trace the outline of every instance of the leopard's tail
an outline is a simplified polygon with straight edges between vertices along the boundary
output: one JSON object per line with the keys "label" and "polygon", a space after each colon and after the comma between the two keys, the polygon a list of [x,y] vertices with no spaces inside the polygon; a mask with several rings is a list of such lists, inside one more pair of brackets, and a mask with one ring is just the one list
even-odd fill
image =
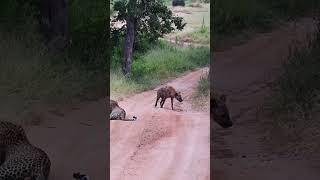
{"label": "leopard's tail", "polygon": [[136,121],[137,119],[136,115],[135,117],[134,115],[133,117],[129,119],[125,119],[125,121]]}
{"label": "leopard's tail", "polygon": [[33,173],[34,179],[37,180],[47,180],[49,179],[51,164],[50,160],[46,153],[44,151],[40,150],[41,151],[43,155],[42,154],[42,159],[40,163],[40,166],[37,167]]}

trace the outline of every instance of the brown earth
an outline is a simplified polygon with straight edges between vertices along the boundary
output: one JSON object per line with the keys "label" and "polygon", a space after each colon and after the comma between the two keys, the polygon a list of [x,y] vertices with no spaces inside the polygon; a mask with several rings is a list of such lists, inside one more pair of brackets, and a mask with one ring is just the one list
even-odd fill
{"label": "brown earth", "polygon": [[[290,24],[272,32],[259,35],[243,45],[235,47],[219,52],[215,52],[215,58],[213,71],[215,79],[214,83],[217,90],[224,92],[228,95],[230,108],[235,124],[230,130],[222,129],[215,124],[210,124],[214,127],[213,155],[211,159],[214,171],[212,177],[216,180],[279,180],[291,179],[296,180],[317,180],[320,176],[319,170],[320,165],[316,159],[312,161],[304,159],[284,158],[276,156],[265,151],[261,139],[261,132],[257,131],[259,124],[255,115],[257,109],[268,95],[266,80],[274,77],[281,63],[288,53],[288,46],[294,39],[302,39],[306,33],[313,30],[313,24],[310,19],[306,18],[298,22],[296,28]],[[145,180],[183,180],[206,180],[210,178],[209,153],[209,112],[198,112],[192,109],[190,98],[197,85],[198,79],[209,69],[205,68],[190,73],[169,83],[182,93],[184,97],[183,103],[175,102],[176,112],[170,109],[170,101],[166,101],[163,109],[154,107],[156,91],[152,90],[127,98],[119,103],[127,112],[128,116],[137,116],[137,121],[110,121],[110,139],[111,147],[110,151],[111,175],[110,179],[115,180]],[[106,126],[107,122],[105,100],[101,99],[100,101],[88,103],[66,114],[50,114],[41,125],[26,129],[31,142],[45,150],[48,154],[52,162],[51,180],[63,180],[72,179],[72,173],[78,171],[88,174],[92,179],[99,180],[107,179],[108,163],[106,159],[108,132]]]}
{"label": "brown earth", "polygon": [[214,53],[215,57],[213,74],[216,89],[228,94],[230,110],[234,121],[234,126],[229,129],[223,129],[213,124],[213,155],[211,159],[213,167],[213,180],[290,180],[315,180],[319,179],[320,175],[319,169],[320,165],[320,161],[316,159],[296,158],[292,156],[281,156],[277,154],[273,154],[265,150],[265,145],[262,139],[261,124],[257,117],[257,112],[262,105],[270,98],[270,91],[267,84],[277,77],[281,63],[288,56],[288,47],[293,41],[298,40],[304,41],[306,33],[315,31],[315,26],[311,19],[307,18],[303,18],[296,23],[289,23],[268,33],[259,34],[244,44],[220,51]]}
{"label": "brown earth", "polygon": [[80,172],[89,175],[90,179],[101,180],[108,179],[107,174],[108,167],[107,156],[107,141],[108,135],[106,117],[106,105],[104,99],[96,102],[90,102],[84,105],[80,105],[77,109],[65,114],[57,113],[47,114],[44,121],[38,126],[26,127],[27,135],[31,143],[43,149],[48,154],[52,164],[49,180],[71,180],[74,172]]}
{"label": "brown earth", "polygon": [[114,180],[140,180],[144,179],[149,180],[157,179],[170,180],[177,179],[196,180],[194,179],[208,180],[210,167],[209,148],[210,139],[209,112],[198,112],[193,110],[191,100],[192,94],[196,88],[201,75],[206,74],[209,68],[204,68],[193,72],[167,83],[176,88],[177,91],[181,91],[184,101],[181,103],[176,100],[174,102],[174,111],[171,110],[171,104],[169,98],[165,103],[163,109],[154,106],[156,98],[156,91],[159,87],[154,90],[145,92],[119,102],[120,106],[126,109],[128,117],[137,116],[137,121],[112,121],[110,137],[111,154],[111,179]]}

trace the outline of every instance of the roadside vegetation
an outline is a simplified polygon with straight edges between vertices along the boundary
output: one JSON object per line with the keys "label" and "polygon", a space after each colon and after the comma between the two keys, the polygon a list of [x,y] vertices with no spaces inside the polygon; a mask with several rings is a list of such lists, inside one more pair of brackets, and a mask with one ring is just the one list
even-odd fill
{"label": "roadside vegetation", "polygon": [[[52,46],[54,40],[48,41],[40,23],[40,17],[44,15],[40,13],[40,1],[36,0],[23,1],[15,0],[5,0],[0,3],[0,69],[0,92],[1,100],[0,107],[1,117],[10,119],[10,118],[36,106],[42,106],[56,104],[64,104],[70,102],[74,99],[96,99],[106,94],[106,76],[105,71],[106,65],[107,49],[105,38],[107,34],[106,27],[106,19],[108,12],[107,6],[102,2],[96,0],[88,2],[84,0],[75,0],[67,4],[68,12],[63,18],[68,19],[69,40],[73,42],[69,44],[62,50]],[[59,1],[53,1],[49,8],[61,7],[58,5]],[[63,12],[60,8],[55,10]]]}
{"label": "roadside vegetation", "polygon": [[245,0],[241,1],[233,0],[220,0],[218,1],[214,1],[212,7],[213,7],[214,15],[212,18],[213,34],[214,34],[213,38],[217,45],[221,44],[223,40],[230,36],[234,37],[239,36],[235,39],[244,39],[248,38],[245,34],[246,31],[265,31],[271,28],[276,24],[292,19],[300,17],[309,13],[319,5],[319,2],[316,0],[308,0],[304,1],[296,0]]}
{"label": "roadside vegetation", "polygon": [[201,26],[202,27],[196,27],[190,32],[182,32],[178,34],[176,34],[176,39],[179,41],[195,43],[205,45],[209,45],[210,43],[210,26],[207,26],[204,21],[204,16],[203,18],[203,22]]}
{"label": "roadside vegetation", "polygon": [[195,110],[209,110],[210,106],[210,100],[209,102],[210,96],[210,83],[209,78],[210,80],[209,74],[204,74],[200,79],[196,90],[192,97],[193,101],[192,105]]}
{"label": "roadside vegetation", "polygon": [[136,55],[133,61],[132,70],[132,76],[129,78],[124,77],[121,71],[121,64],[122,58],[120,52],[118,57],[115,55],[112,60],[111,81],[110,88],[111,86],[111,97],[116,98],[147,90],[155,87],[165,82],[186,72],[194,69],[199,67],[203,67],[209,64],[209,60],[210,52],[209,48],[181,48],[175,47],[167,42],[159,41],[158,43],[148,50],[143,53]]}
{"label": "roadside vegetation", "polygon": [[[147,31],[142,30],[137,32],[134,43],[132,59],[132,64],[129,77],[123,73],[124,57],[125,53],[124,49],[127,36],[125,29],[113,29],[112,34],[113,45],[112,48],[112,58],[110,80],[111,97],[116,99],[153,88],[168,81],[169,80],[183,74],[184,73],[209,64],[210,50],[208,47],[193,48],[195,47],[184,48],[178,47],[162,39],[164,36],[182,32],[191,25],[189,20],[179,15],[177,16],[165,15],[166,13],[171,14],[171,0],[169,6],[169,1],[156,1],[157,6],[163,8],[162,12],[158,12],[155,16],[161,16],[166,23],[168,21],[164,19],[175,19],[170,26],[176,28],[172,29],[167,25],[165,26],[159,25],[161,24],[154,20],[150,20],[149,22],[140,22],[138,26],[144,27],[146,26],[151,28]],[[205,41],[207,41],[206,37],[209,37],[208,27],[203,26],[200,30],[202,19],[201,17],[197,22],[199,27],[199,32],[195,32],[193,36],[198,39]],[[122,12],[124,6],[117,5],[116,0],[114,4],[116,12]],[[113,19],[121,19],[123,13],[114,13],[115,15]],[[165,30],[159,33],[161,28]],[[190,5],[186,1],[186,6]],[[157,25],[157,29],[152,27]],[[185,7],[178,7],[183,9]],[[135,16],[141,16],[139,14]]]}
{"label": "roadside vegetation", "polygon": [[275,142],[272,144],[273,150],[280,152],[287,152],[301,154],[320,153],[320,144],[318,140],[320,137],[320,81],[320,53],[320,21],[318,21],[318,31],[314,34],[310,35],[310,38],[305,47],[301,47],[301,43],[292,45],[292,50],[288,59],[282,66],[283,71],[275,86],[272,106],[269,120],[265,122],[267,128],[268,138],[269,142]]}
{"label": "roadside vegetation", "polygon": [[[320,152],[320,144],[318,140],[320,137],[320,111],[319,106],[320,98],[320,70],[319,56],[320,48],[320,30],[316,33],[311,35],[305,46],[301,46],[301,42],[292,45],[289,57],[282,67],[282,72],[278,80],[272,86],[273,91],[270,106],[262,108],[258,113],[259,119],[262,114],[264,132],[266,133],[264,138],[269,144],[270,151],[285,153],[304,154],[316,153]],[[283,22],[294,20],[304,16],[314,16],[319,9],[319,1],[315,0],[299,1],[301,0],[245,0],[241,1],[231,0],[224,0],[222,1],[214,1],[212,6],[215,13],[211,20],[212,24],[213,40],[215,43],[215,47],[231,46],[234,44],[242,43],[256,32],[262,32],[267,31]],[[319,21],[318,22],[318,28],[320,28]]]}
{"label": "roadside vegetation", "polygon": [[177,40],[181,42],[195,43],[199,44],[208,45],[210,44],[210,3],[199,1],[195,1],[190,4],[185,6],[186,7],[182,7],[172,8],[173,12],[179,14],[179,16],[183,17],[187,23],[186,27],[181,31],[176,31],[165,36],[172,41]]}

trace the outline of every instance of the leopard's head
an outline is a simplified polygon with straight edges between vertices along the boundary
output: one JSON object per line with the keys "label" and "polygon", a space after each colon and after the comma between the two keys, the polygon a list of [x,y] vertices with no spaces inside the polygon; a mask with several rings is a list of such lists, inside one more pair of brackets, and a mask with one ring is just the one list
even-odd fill
{"label": "leopard's head", "polygon": [[0,121],[0,145],[3,146],[13,145],[18,144],[22,142],[26,142],[28,141],[24,130],[22,127],[22,126],[14,124],[10,122],[4,121]]}

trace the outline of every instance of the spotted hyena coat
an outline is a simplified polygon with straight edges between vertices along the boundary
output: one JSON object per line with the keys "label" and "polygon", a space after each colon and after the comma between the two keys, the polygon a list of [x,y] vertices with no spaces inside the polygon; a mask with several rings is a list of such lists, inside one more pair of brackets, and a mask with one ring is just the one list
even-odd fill
{"label": "spotted hyena coat", "polygon": [[163,87],[157,90],[157,97],[155,105],[156,108],[157,106],[158,101],[161,97],[160,106],[162,109],[163,107],[163,106],[167,98],[170,98],[171,100],[171,106],[173,111],[173,99],[175,98],[180,102],[184,101],[183,100],[181,96],[181,93],[176,91],[173,87],[169,86],[164,86],[166,87]]}

